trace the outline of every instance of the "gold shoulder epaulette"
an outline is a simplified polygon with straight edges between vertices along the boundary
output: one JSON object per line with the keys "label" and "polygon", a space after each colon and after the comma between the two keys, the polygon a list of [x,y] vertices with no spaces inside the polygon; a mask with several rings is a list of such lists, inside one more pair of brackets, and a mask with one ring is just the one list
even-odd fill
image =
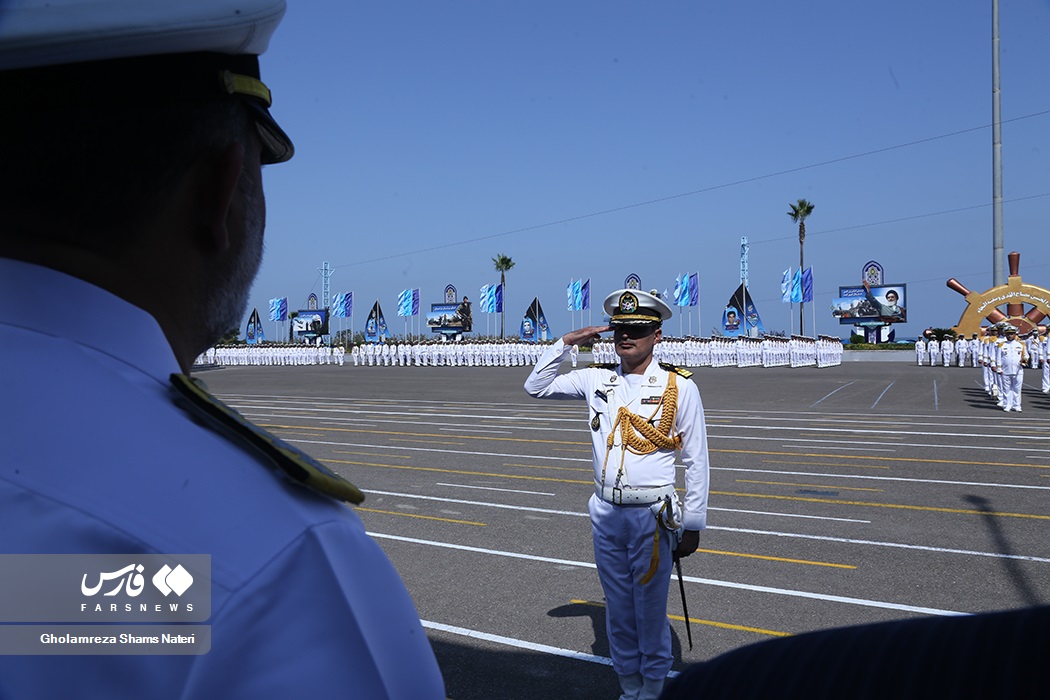
{"label": "gold shoulder epaulette", "polygon": [[659,367],[669,372],[673,372],[685,378],[690,378],[693,374],[692,372],[683,368],[680,368],[670,363],[660,362]]}
{"label": "gold shoulder epaulette", "polygon": [[208,424],[260,454],[294,481],[324,495],[354,504],[360,504],[364,499],[364,494],[354,485],[328,469],[308,455],[248,421],[243,416],[208,393],[201,382],[185,374],[172,374],[170,378],[172,386],[183,400],[182,405]]}
{"label": "gold shoulder epaulette", "polygon": [[590,363],[589,367],[601,369],[614,369],[619,366],[617,363]]}

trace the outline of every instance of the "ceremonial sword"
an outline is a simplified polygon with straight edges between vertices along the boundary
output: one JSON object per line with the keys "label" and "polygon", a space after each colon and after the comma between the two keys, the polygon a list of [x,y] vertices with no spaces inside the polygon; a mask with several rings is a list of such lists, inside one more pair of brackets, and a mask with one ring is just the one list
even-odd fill
{"label": "ceremonial sword", "polygon": [[686,600],[681,563],[679,556],[674,556],[674,562],[676,567],[683,607],[683,612],[685,620],[689,649],[693,650],[693,644],[691,634],[690,620]]}

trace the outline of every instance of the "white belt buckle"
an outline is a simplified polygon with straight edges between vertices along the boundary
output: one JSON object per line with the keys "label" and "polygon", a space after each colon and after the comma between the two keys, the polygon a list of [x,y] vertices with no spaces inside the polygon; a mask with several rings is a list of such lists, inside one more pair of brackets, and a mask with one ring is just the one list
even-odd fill
{"label": "white belt buckle", "polygon": [[612,492],[612,503],[618,505],[623,505],[623,493],[621,487],[613,487]]}

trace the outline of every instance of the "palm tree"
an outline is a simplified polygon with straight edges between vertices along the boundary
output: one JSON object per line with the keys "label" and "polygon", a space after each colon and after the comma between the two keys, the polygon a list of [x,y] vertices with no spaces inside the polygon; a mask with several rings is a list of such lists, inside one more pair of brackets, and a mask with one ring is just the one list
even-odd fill
{"label": "palm tree", "polygon": [[[504,310],[506,303],[505,272],[511,269],[515,264],[511,258],[502,254],[498,254],[492,261],[494,263],[496,271],[500,272],[500,285],[502,290],[504,302]],[[504,338],[504,320],[505,312],[501,311],[501,322],[500,337]]]}
{"label": "palm tree", "polygon": [[[789,204],[790,210],[787,214],[793,222],[798,223],[799,227],[800,260],[799,267],[800,271],[804,270],[804,251],[805,229],[805,219],[811,214],[815,207],[813,204],[804,199],[799,199],[796,204]],[[800,303],[800,334],[804,335],[804,303]]]}

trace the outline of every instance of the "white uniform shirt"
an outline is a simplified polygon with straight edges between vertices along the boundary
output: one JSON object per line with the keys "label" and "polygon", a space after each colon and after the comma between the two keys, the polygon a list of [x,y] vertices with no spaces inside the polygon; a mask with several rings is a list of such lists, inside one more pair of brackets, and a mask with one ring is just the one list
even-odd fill
{"label": "white uniform shirt", "polygon": [[[587,425],[598,415],[599,430],[590,429],[593,446],[595,482],[606,486],[643,488],[676,483],[675,450],[659,450],[647,456],[621,450],[619,430],[606,464],[606,442],[621,405],[648,419],[656,407],[667,386],[669,372],[652,360],[644,375],[623,375],[619,366],[614,369],[586,368],[559,375],[557,370],[569,351],[560,339],[543,353],[525,384],[525,391],[536,398],[586,399],[588,404]],[[686,468],[683,524],[687,530],[703,530],[706,526],[709,480],[709,464],[705,418],[699,391],[691,380],[677,375],[678,401],[673,433],[682,435],[681,456]],[[618,485],[616,481],[622,454],[624,467],[623,476]],[[658,423],[661,414],[658,410],[652,421]],[[605,467],[604,484],[602,480],[603,463]]]}

